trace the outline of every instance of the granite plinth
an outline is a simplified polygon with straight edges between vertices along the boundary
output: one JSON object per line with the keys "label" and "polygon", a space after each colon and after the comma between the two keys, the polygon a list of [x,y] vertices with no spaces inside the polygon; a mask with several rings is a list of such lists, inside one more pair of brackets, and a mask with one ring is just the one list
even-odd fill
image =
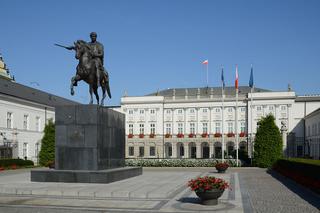
{"label": "granite plinth", "polygon": [[55,168],[58,170],[103,170],[111,168],[124,167],[125,149],[125,115],[108,108],[95,105],[70,105],[68,106],[58,106],[55,111],[56,115],[55,125],[56,129],[55,160]]}
{"label": "granite plinth", "polygon": [[91,171],[93,170],[57,170],[53,169],[33,170],[31,172],[31,181],[36,182],[54,182],[77,183],[109,183],[121,180],[140,175],[142,174],[142,167],[121,167],[123,168],[118,168],[103,170]]}

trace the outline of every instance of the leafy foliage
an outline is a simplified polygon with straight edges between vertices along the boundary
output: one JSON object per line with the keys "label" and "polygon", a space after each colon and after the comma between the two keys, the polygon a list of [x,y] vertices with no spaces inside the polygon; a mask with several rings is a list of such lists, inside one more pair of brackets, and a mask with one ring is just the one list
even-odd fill
{"label": "leafy foliage", "polygon": [[49,120],[48,124],[46,124],[44,131],[44,135],[42,139],[41,152],[40,150],[39,157],[39,163],[44,166],[48,165],[48,162],[53,161],[54,161],[55,157],[55,128],[54,124],[52,120]]}
{"label": "leafy foliage", "polygon": [[261,119],[258,123],[259,126],[257,130],[254,147],[254,161],[255,165],[263,168],[270,167],[280,158],[282,157],[282,140],[279,128],[275,125],[275,118],[271,115],[269,115]]}
{"label": "leafy foliage", "polygon": [[33,161],[29,160],[17,159],[0,159],[0,167],[8,168],[13,165],[15,165],[21,167],[25,167],[32,166],[34,165]]}

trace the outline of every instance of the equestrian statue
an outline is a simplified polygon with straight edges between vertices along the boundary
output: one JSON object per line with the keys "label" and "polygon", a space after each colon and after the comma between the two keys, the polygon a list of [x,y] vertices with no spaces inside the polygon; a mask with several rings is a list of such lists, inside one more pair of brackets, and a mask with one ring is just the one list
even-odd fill
{"label": "equestrian statue", "polygon": [[69,50],[75,50],[75,57],[79,62],[76,69],[76,75],[71,78],[71,85],[70,87],[71,91],[71,95],[74,95],[74,86],[77,86],[77,82],[82,80],[89,84],[90,104],[93,104],[93,98],[92,93],[94,93],[98,104],[99,102],[98,88],[101,87],[102,91],[102,98],[100,104],[102,107],[104,104],[104,100],[106,96],[106,91],[111,99],[111,94],[109,84],[109,77],[108,73],[104,67],[104,49],[103,45],[96,40],[97,36],[97,33],[93,32],[90,34],[91,42],[86,42],[82,40],[78,40],[74,42],[74,46],[69,46],[69,47],[57,44],[54,45],[65,48]]}

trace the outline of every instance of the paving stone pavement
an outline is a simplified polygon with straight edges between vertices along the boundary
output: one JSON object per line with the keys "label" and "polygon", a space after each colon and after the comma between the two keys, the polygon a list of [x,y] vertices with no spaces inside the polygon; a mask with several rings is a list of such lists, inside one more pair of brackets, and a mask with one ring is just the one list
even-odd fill
{"label": "paving stone pavement", "polygon": [[[226,174],[217,174],[213,168],[144,168],[143,175],[112,183],[104,184],[60,183],[44,183],[30,182],[30,170],[20,170],[0,172],[0,213],[19,212],[23,213],[46,212],[50,213],[83,212],[177,212],[189,213],[194,212],[226,212],[230,213],[249,212],[319,212],[319,196],[279,176],[267,173],[265,169],[253,168],[230,168]],[[211,175],[225,179],[230,183],[232,190],[226,190],[220,199],[218,206],[204,206],[200,204],[200,200],[196,197],[195,193],[189,190],[186,185],[187,181],[200,175]]]}

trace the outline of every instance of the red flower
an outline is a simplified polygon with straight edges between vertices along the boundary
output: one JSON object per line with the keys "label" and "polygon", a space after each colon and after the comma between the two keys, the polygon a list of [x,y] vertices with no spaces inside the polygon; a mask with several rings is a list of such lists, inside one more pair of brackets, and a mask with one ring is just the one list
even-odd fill
{"label": "red flower", "polygon": [[128,134],[128,138],[133,138],[133,134]]}
{"label": "red flower", "polygon": [[153,134],[152,132],[149,136],[150,138],[154,138],[155,136],[154,132]]}
{"label": "red flower", "polygon": [[187,136],[189,136],[189,138],[191,138],[195,137],[195,134],[191,133]]}
{"label": "red flower", "polygon": [[165,138],[170,138],[171,136],[171,134],[167,134],[169,133],[165,134]]}
{"label": "red flower", "polygon": [[228,133],[227,136],[230,137],[234,137],[236,135],[233,133]]}
{"label": "red flower", "polygon": [[246,137],[246,133],[244,132],[242,132],[238,135],[241,137]]}
{"label": "red flower", "polygon": [[205,176],[203,177],[199,177],[196,179],[192,179],[189,181],[188,182],[188,186],[190,187],[192,191],[202,191],[204,192],[208,190],[214,189],[218,189],[223,190],[231,187],[229,185],[225,180],[218,178],[216,178],[212,176]]}
{"label": "red flower", "polygon": [[178,133],[177,136],[179,138],[183,138],[185,136],[181,133]]}
{"label": "red flower", "polygon": [[202,133],[202,138],[207,138],[208,137],[208,133]]}

